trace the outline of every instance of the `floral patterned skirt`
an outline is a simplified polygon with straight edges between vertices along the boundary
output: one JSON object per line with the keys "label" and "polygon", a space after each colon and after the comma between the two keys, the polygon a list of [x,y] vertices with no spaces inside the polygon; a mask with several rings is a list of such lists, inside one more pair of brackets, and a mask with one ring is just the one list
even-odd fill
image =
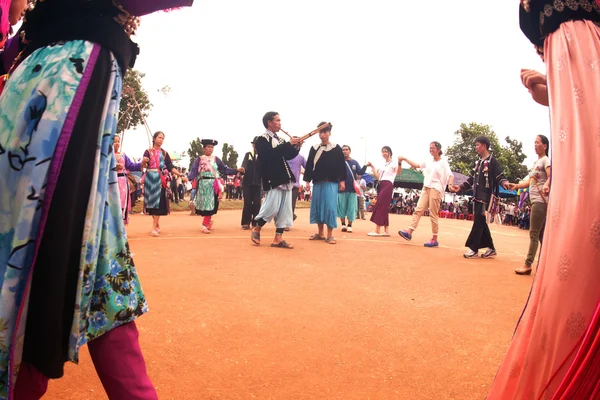
{"label": "floral patterned skirt", "polygon": [[0,399],[10,398],[21,360],[25,360],[50,378],[62,377],[64,361],[78,361],[79,347],[118,326],[131,321],[148,310],[129,250],[122,217],[115,158],[112,152],[112,141],[115,134],[122,80],[118,65],[111,53],[97,45],[82,41],[73,41],[39,49],[26,58],[10,77],[0,99]]}

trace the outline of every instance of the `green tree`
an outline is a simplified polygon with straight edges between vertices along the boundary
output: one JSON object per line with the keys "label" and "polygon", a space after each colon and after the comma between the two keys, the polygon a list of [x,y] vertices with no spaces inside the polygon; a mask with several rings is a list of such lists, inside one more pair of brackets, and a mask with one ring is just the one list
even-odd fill
{"label": "green tree", "polygon": [[222,148],[223,153],[222,160],[224,164],[231,168],[237,168],[238,156],[237,150],[236,152],[234,148],[234,147],[229,145],[225,142],[222,147]]}
{"label": "green tree", "polygon": [[191,142],[190,143],[190,147],[187,151],[187,153],[190,158],[190,164],[188,170],[188,171],[191,170],[192,165],[195,160],[199,157],[203,155],[204,153],[203,145],[201,143],[201,138],[197,138]]}
{"label": "green tree", "polygon": [[510,136],[506,136],[505,139],[506,144],[503,148],[502,155],[498,158],[505,171],[506,177],[512,182],[516,182],[526,177],[528,173],[528,167],[522,164],[526,157],[526,156],[523,152],[523,146],[522,142],[510,138]]}
{"label": "green tree", "polygon": [[461,123],[460,127],[455,133],[455,140],[452,146],[449,147],[446,152],[450,162],[451,169],[465,175],[470,175],[474,167],[474,163],[478,156],[475,150],[475,139],[480,136],[486,136],[490,141],[490,152],[493,153],[501,165],[505,176],[512,182],[524,178],[527,172],[527,167],[522,164],[526,157],[522,151],[522,142],[511,139],[508,135],[505,139],[506,144],[503,148],[496,134],[489,125],[485,125],[472,122],[468,124]]}
{"label": "green tree", "polygon": [[132,129],[143,123],[142,115],[147,118],[152,107],[148,97],[148,94],[142,86],[142,80],[145,74],[133,69],[127,71],[123,80],[123,87],[119,110],[119,116],[117,132],[121,133],[128,129]]}

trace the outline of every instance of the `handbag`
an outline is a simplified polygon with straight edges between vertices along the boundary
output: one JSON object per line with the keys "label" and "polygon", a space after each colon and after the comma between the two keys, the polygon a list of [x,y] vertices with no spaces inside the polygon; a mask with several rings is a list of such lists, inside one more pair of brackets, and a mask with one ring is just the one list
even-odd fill
{"label": "handbag", "polygon": [[357,195],[361,195],[361,189],[359,184],[354,177],[355,176],[348,163],[345,160],[345,163],[353,178],[352,181],[353,181],[354,191],[355,191]]}

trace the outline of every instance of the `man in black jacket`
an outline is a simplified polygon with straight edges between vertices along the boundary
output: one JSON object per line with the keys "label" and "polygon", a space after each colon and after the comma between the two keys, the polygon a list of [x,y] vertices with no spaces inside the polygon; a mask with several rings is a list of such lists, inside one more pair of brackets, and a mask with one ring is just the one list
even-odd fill
{"label": "man in black jacket", "polygon": [[493,195],[498,196],[499,188],[501,186],[507,189],[508,182],[503,173],[502,168],[496,159],[489,151],[490,143],[488,137],[477,137],[475,147],[480,159],[475,162],[475,167],[467,181],[460,186],[450,185],[450,191],[457,193],[464,193],[472,189],[473,190],[474,212],[474,222],[472,229],[465,246],[469,248],[468,252],[464,254],[464,258],[473,259],[479,257],[478,253],[479,249],[488,248],[481,256],[481,258],[492,258],[497,255],[491,234],[486,219],[486,211],[494,211],[490,209]]}
{"label": "man in black jacket", "polygon": [[252,140],[253,151],[246,153],[242,165],[245,170],[242,183],[244,207],[243,208],[241,223],[242,229],[249,230],[252,223],[252,226],[256,226],[256,221],[253,219],[258,215],[261,205],[262,190],[261,186],[262,184],[259,160],[256,151],[256,143],[259,137],[257,136]]}
{"label": "man in black jacket", "polygon": [[290,170],[287,160],[296,157],[302,144],[301,139],[293,138],[287,143],[277,135],[281,127],[281,120],[279,114],[275,112],[267,112],[263,118],[263,124],[266,129],[265,133],[257,138],[255,145],[257,155],[260,161],[263,189],[266,193],[265,199],[255,220],[256,224],[252,231],[251,238],[255,244],[260,245],[260,231],[265,224],[274,219],[276,226],[276,234],[271,246],[289,249],[294,248],[282,238],[285,228],[291,227],[293,222],[292,199],[292,188],[297,179]]}

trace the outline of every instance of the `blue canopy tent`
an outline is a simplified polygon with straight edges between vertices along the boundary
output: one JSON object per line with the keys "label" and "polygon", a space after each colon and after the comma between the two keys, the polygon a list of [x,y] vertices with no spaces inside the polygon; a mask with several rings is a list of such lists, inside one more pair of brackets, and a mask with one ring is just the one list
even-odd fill
{"label": "blue canopy tent", "polygon": [[503,198],[516,197],[518,196],[517,191],[514,190],[512,191],[507,190],[501,187],[500,186],[499,197]]}

